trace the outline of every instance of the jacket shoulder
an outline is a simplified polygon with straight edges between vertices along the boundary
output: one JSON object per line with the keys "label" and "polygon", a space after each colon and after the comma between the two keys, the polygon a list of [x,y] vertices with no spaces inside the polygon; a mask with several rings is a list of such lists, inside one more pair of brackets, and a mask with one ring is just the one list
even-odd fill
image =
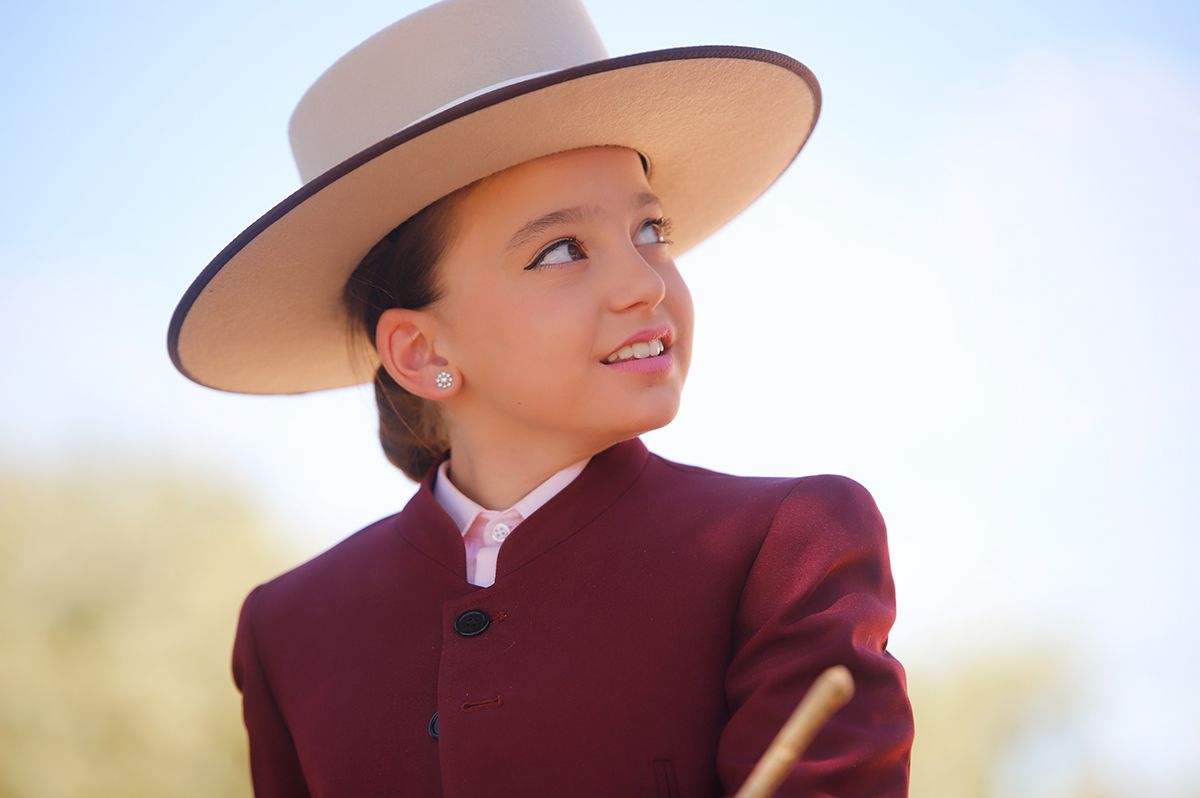
{"label": "jacket shoulder", "polygon": [[655,468],[650,477],[678,485],[684,490],[700,491],[722,495],[727,493],[739,496],[743,499],[760,497],[765,500],[774,499],[793,506],[807,505],[811,510],[822,509],[827,512],[841,515],[850,514],[871,516],[877,512],[873,496],[860,482],[848,476],[832,473],[825,473],[796,476],[744,476],[679,462],[651,453],[651,460]]}
{"label": "jacket shoulder", "polygon": [[802,523],[820,523],[829,541],[862,546],[886,546],[886,525],[874,498],[868,489],[857,480],[841,474],[817,474],[796,479],[780,509],[776,520],[782,525]]}
{"label": "jacket shoulder", "polygon": [[273,615],[277,612],[289,613],[314,601],[327,601],[332,598],[330,591],[342,586],[348,589],[361,583],[365,576],[381,563],[400,516],[397,512],[369,524],[308,559],[255,586],[251,593],[257,592],[258,612]]}

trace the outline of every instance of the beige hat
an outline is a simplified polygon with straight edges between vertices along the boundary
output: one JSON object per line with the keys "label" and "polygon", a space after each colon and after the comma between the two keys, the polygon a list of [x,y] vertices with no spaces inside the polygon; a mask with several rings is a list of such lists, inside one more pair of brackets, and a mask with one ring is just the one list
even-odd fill
{"label": "beige hat", "polygon": [[220,390],[256,394],[301,393],[358,384],[379,366],[371,341],[354,356],[346,346],[347,318],[340,299],[344,285],[367,252],[389,231],[430,203],[478,179],[523,162],[570,148],[617,144],[638,150],[649,165],[648,179],[673,221],[673,254],[678,256],[723,226],[759,197],[795,159],[817,120],[821,98],[818,83],[806,66],[781,53],[744,46],[693,46],[609,57],[580,0],[445,0],[399,20],[361,43],[328,68],[303,95],[289,122],[290,141],[303,185],[226,245],[194,281],[177,305],[168,332],[168,349],[175,366],[192,381]]}

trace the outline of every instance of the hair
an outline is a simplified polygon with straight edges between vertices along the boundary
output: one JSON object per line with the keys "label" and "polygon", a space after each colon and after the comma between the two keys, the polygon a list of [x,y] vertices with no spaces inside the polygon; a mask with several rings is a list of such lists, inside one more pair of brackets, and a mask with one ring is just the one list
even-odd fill
{"label": "hair", "polygon": [[[359,264],[345,284],[342,299],[348,318],[348,346],[361,346],[364,333],[374,349],[377,325],[383,312],[390,308],[421,309],[441,298],[445,291],[437,266],[457,230],[455,211],[459,202],[469,189],[470,184],[435,201],[401,223],[376,243]],[[381,363],[374,374],[374,391],[379,414],[379,437],[386,459],[414,481],[420,481],[433,463],[439,461],[449,450],[448,432],[437,403],[413,394],[397,383]]]}

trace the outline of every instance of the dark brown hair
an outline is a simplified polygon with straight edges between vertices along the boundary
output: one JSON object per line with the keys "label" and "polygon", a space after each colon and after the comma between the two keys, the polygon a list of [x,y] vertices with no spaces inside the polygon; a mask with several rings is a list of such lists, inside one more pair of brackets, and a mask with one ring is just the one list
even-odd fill
{"label": "dark brown hair", "polygon": [[[467,186],[432,203],[400,224],[373,246],[348,279],[343,291],[343,304],[348,313],[348,344],[351,349],[363,345],[363,334],[374,348],[377,324],[383,312],[390,308],[420,309],[440,299],[445,292],[436,267],[456,232],[455,207],[471,186]],[[374,390],[379,413],[379,435],[382,448],[388,460],[412,480],[420,482],[430,466],[449,450],[448,434],[436,402],[414,395],[398,384],[381,364],[374,375]],[[359,362],[352,351],[352,362]]]}

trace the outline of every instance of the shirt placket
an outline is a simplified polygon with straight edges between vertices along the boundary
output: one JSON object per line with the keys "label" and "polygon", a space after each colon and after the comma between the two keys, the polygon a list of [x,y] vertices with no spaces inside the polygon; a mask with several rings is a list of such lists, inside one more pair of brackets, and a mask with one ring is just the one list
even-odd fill
{"label": "shirt placket", "polygon": [[478,513],[468,533],[468,557],[473,563],[473,573],[468,575],[470,581],[474,584],[485,587],[494,584],[499,548],[523,519],[520,513],[514,509],[503,511],[484,510]]}

